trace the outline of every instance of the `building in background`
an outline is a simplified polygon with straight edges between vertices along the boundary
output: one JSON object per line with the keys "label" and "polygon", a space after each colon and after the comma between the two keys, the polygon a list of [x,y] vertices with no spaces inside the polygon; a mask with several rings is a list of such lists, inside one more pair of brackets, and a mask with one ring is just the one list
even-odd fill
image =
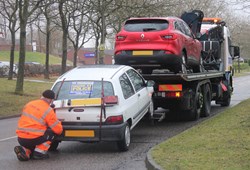
{"label": "building in background", "polygon": [[[95,64],[97,59],[96,56],[95,52],[95,48],[80,48],[78,52],[78,62],[77,60],[78,65],[82,65],[87,64],[85,65]],[[104,53],[104,64],[113,64],[113,58],[114,50],[105,50]],[[69,50],[67,55],[67,59],[73,62],[74,50],[72,49],[73,50]]]}

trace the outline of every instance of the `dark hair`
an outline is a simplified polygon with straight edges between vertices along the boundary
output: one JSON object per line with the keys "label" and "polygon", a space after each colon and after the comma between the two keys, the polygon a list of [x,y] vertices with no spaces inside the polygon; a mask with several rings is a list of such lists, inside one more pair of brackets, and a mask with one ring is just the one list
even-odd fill
{"label": "dark hair", "polygon": [[55,97],[55,93],[51,90],[45,90],[42,94],[43,97],[50,99],[54,99]]}

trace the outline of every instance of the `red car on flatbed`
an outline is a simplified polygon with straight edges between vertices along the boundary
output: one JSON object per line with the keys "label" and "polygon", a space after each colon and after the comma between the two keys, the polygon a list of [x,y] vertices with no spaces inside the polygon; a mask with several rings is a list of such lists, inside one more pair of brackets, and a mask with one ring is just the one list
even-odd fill
{"label": "red car on flatbed", "polygon": [[155,17],[151,18],[132,18],[126,21],[121,31],[116,35],[115,50],[115,54],[114,58],[116,64],[122,64],[129,65],[137,69],[141,69],[143,74],[150,74],[155,69],[166,69],[171,72],[178,73],[182,73],[188,70],[192,72],[200,72],[201,55],[202,47],[201,42],[197,40],[195,33],[193,33],[190,26],[188,26],[186,22],[179,18],[175,17]]}

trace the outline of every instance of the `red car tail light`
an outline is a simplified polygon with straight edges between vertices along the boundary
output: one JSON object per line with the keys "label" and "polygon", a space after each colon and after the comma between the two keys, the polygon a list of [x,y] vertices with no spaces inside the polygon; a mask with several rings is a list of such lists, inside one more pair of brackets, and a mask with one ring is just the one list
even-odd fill
{"label": "red car tail light", "polygon": [[173,40],[177,39],[177,36],[174,34],[165,34],[167,35],[163,35],[161,36],[163,40]]}
{"label": "red car tail light", "polygon": [[124,41],[126,38],[126,36],[121,35],[117,35],[116,37],[116,41]]}
{"label": "red car tail light", "polygon": [[117,115],[119,116],[111,116],[107,118],[105,122],[109,124],[118,124],[123,123],[123,116],[121,115]]}
{"label": "red car tail light", "polygon": [[104,99],[104,103],[107,104],[118,104],[118,96],[105,96]]}
{"label": "red car tail light", "polygon": [[116,53],[115,51],[115,55],[118,55],[122,53],[121,51],[117,51]]}

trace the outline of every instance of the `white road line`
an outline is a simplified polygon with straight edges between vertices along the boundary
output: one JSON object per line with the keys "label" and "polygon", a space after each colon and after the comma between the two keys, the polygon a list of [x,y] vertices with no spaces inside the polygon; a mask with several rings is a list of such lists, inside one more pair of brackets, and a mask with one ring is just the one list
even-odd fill
{"label": "white road line", "polygon": [[3,138],[5,139],[0,139],[0,142],[2,142],[10,139],[17,138],[17,136],[12,136],[14,137]]}

